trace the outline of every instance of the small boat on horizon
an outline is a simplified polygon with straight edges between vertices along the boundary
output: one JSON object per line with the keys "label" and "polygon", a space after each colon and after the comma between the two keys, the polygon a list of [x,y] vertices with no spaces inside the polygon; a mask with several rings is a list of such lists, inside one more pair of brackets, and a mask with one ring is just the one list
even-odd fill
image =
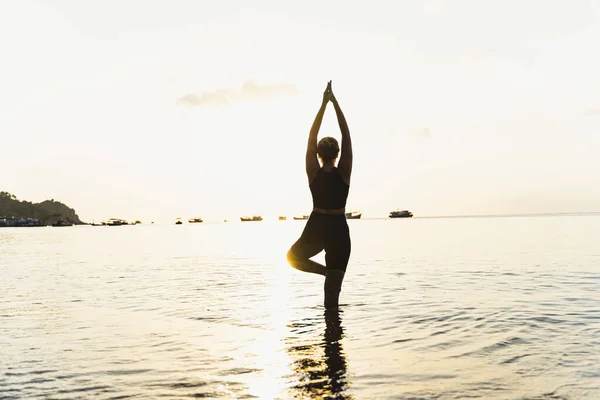
{"label": "small boat on horizon", "polygon": [[280,216],[279,215],[278,220],[283,221],[287,220],[287,217],[285,216]]}
{"label": "small boat on horizon", "polygon": [[203,222],[202,218],[190,218],[188,221],[188,223],[201,223]]}
{"label": "small boat on horizon", "polygon": [[262,216],[253,216],[251,217],[245,216],[241,217],[240,218],[243,223],[244,222],[261,221],[263,220]]}
{"label": "small boat on horizon", "polygon": [[346,219],[360,219],[362,215],[362,213],[360,212],[346,212],[345,215]]}
{"label": "small boat on horizon", "polygon": [[309,215],[304,215],[302,216],[294,216],[293,219],[296,220],[307,220],[309,219]]}
{"label": "small boat on horizon", "polygon": [[115,226],[128,225],[128,222],[122,219],[116,218],[110,218],[105,224],[108,226]]}
{"label": "small boat on horizon", "polygon": [[413,213],[407,210],[396,210],[389,213],[389,218],[409,218],[413,217]]}
{"label": "small boat on horizon", "polygon": [[180,225],[184,223],[182,221],[181,218],[177,218],[175,223],[176,225]]}

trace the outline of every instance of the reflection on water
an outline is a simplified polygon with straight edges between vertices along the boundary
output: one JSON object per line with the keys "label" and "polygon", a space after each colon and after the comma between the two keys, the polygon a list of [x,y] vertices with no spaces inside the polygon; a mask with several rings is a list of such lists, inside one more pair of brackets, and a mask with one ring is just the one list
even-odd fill
{"label": "reflection on water", "polygon": [[304,341],[310,341],[312,336],[306,330],[312,328],[312,317],[289,325],[292,340],[287,344],[286,350],[292,360],[292,368],[297,382],[290,392],[291,396],[301,398],[353,398],[345,393],[348,387],[347,370],[347,361],[343,349],[342,342],[344,331],[342,326],[341,311],[335,310],[324,311],[323,319],[324,331],[320,340],[316,343],[300,344]]}
{"label": "reflection on water", "polygon": [[343,313],[323,314],[322,302],[323,278],[294,270],[286,264],[285,253],[304,227],[304,221],[198,225],[1,229],[0,234],[0,399],[58,398],[65,399],[96,398],[234,398],[285,399],[289,398],[428,399],[600,399],[600,217],[560,217],[556,218],[437,219],[349,221],[354,248],[342,292]]}

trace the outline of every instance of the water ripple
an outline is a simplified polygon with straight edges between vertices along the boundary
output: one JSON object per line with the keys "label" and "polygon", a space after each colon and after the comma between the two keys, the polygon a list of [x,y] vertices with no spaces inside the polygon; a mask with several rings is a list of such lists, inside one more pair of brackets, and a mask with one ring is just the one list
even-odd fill
{"label": "water ripple", "polygon": [[343,290],[341,314],[322,312],[322,278],[291,270],[285,263],[285,252],[304,226],[300,223],[260,224],[212,224],[201,227],[134,226],[119,230],[79,227],[68,230],[0,230],[1,283],[0,312],[0,399],[40,398],[284,398],[549,399],[600,398],[600,259],[596,254],[600,239],[600,218],[417,220],[410,224],[391,224],[387,221],[361,221],[352,225],[353,252]]}

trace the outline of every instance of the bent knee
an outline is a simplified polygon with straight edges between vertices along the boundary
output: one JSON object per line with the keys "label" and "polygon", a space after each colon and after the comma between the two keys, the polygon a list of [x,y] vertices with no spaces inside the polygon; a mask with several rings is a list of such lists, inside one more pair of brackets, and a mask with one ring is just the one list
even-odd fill
{"label": "bent knee", "polygon": [[287,261],[291,264],[299,260],[299,259],[294,253],[292,248],[290,248],[287,253],[286,256]]}
{"label": "bent knee", "polygon": [[293,248],[290,248],[287,253],[286,256],[288,262],[291,266],[296,267],[296,264],[301,263],[304,261],[308,260],[308,258],[303,258],[298,256],[293,252]]}

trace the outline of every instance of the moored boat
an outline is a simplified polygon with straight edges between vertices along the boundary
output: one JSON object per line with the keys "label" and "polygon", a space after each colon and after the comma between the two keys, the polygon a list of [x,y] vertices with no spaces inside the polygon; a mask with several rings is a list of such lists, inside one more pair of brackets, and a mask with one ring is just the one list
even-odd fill
{"label": "moored boat", "polygon": [[202,218],[190,218],[188,221],[188,223],[201,223],[203,222]]}
{"label": "moored boat", "polygon": [[389,213],[389,218],[408,218],[413,217],[413,213],[407,210],[396,210]]}
{"label": "moored boat", "polygon": [[254,215],[256,216],[248,217],[249,216],[240,217],[241,221],[246,222],[257,221],[261,221],[263,220],[262,216],[258,216]]}
{"label": "moored boat", "polygon": [[110,218],[106,223],[107,226],[115,226],[128,225],[128,222],[122,219],[116,218]]}
{"label": "moored boat", "polygon": [[362,215],[362,213],[358,212],[346,212],[345,215],[346,219],[360,219]]}

